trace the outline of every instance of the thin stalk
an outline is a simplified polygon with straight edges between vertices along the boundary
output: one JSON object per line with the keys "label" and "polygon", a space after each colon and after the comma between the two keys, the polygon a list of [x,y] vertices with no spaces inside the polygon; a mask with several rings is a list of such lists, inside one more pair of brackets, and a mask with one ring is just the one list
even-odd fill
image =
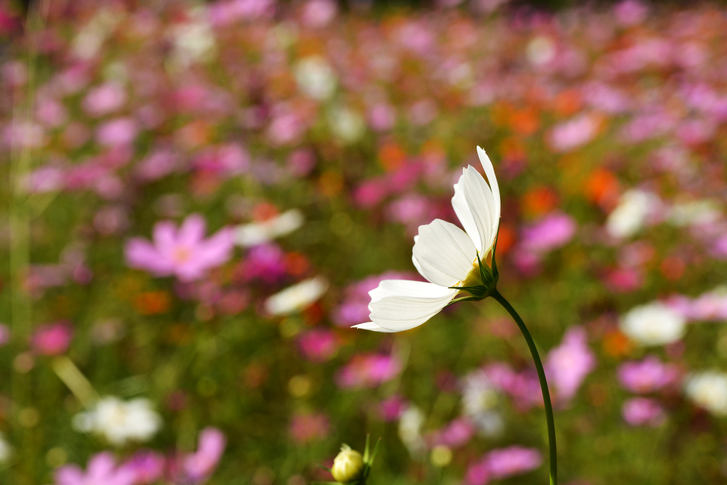
{"label": "thin stalk", "polygon": [[544,402],[548,432],[550,465],[550,485],[557,485],[557,457],[555,428],[553,412],[549,390],[542,362],[533,339],[525,324],[519,315],[506,299],[495,289],[490,295],[496,300],[505,308],[515,321],[520,329],[528,345],[536,367]]}

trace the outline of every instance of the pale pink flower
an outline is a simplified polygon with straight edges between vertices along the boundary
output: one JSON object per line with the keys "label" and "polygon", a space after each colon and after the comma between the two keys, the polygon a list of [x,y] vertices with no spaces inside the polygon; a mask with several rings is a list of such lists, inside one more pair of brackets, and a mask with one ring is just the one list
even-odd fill
{"label": "pale pink flower", "polygon": [[436,444],[440,444],[452,448],[456,448],[464,445],[469,442],[475,433],[475,426],[468,418],[459,418],[452,421],[446,426],[438,432],[435,440]]}
{"label": "pale pink flower", "polygon": [[297,342],[299,350],[303,357],[307,360],[314,362],[325,362],[335,356],[338,350],[338,345],[335,334],[330,330],[321,328],[317,328],[303,333],[298,337]]}
{"label": "pale pink flower", "polygon": [[394,126],[396,119],[396,113],[391,106],[385,103],[378,103],[372,106],[368,112],[368,120],[370,125],[373,130],[381,132],[390,130]]}
{"label": "pale pink flower", "polygon": [[98,127],[96,134],[96,138],[99,144],[105,146],[120,146],[127,145],[133,142],[136,137],[138,129],[135,121],[130,118],[118,118],[108,121]]}
{"label": "pale pink flower", "polygon": [[117,84],[113,83],[107,83],[91,89],[82,101],[82,106],[85,112],[91,116],[96,117],[102,116],[114,112],[123,106],[127,99],[125,90]]}
{"label": "pale pink flower", "polygon": [[55,472],[55,485],[95,485],[99,484],[108,485],[133,485],[135,482],[135,476],[132,470],[124,467],[116,467],[115,459],[111,453],[107,452],[103,452],[96,455],[89,460],[86,472],[76,465],[68,465],[58,468]]}
{"label": "pale pink flower", "polygon": [[374,354],[357,355],[344,367],[338,373],[336,379],[338,386],[342,388],[358,388],[375,387],[382,383],[390,380],[397,376],[402,370],[402,366],[399,360],[393,356]]}
{"label": "pale pink flower", "polygon": [[493,450],[486,455],[485,462],[492,478],[501,479],[528,472],[537,468],[542,464],[542,456],[538,450],[519,446],[509,446],[511,447]]}
{"label": "pale pink flower", "polygon": [[303,23],[310,27],[317,28],[323,27],[329,24],[335,17],[338,11],[337,4],[332,0],[310,0],[303,6],[302,15],[302,19]]}
{"label": "pale pink flower", "polygon": [[182,483],[196,483],[204,480],[211,475],[217,466],[226,446],[226,437],[221,431],[215,428],[209,427],[200,432],[198,448],[195,453],[186,455],[182,459],[182,467],[188,479]]}
{"label": "pale pink flower", "polygon": [[569,242],[575,234],[577,226],[573,218],[566,214],[561,212],[555,212],[545,216],[536,223],[523,229],[521,246],[526,250],[535,253],[542,253],[550,251],[563,246]]}
{"label": "pale pink flower", "polygon": [[664,387],[675,383],[679,376],[678,368],[674,364],[662,363],[660,359],[654,355],[650,355],[640,362],[626,362],[619,366],[618,371],[618,378],[623,387],[631,392],[638,393],[648,393],[656,391]]}
{"label": "pale pink flower", "polygon": [[297,443],[301,444],[326,437],[329,433],[330,427],[329,419],[324,414],[297,414],[293,416],[290,425],[290,433],[292,437]]}
{"label": "pale pink flower", "polygon": [[71,342],[73,335],[73,330],[71,326],[68,322],[61,321],[51,324],[39,325],[34,331],[31,341],[32,346],[35,351],[41,354],[48,355],[58,355],[66,352]]}
{"label": "pale pink flower", "polygon": [[600,124],[598,117],[590,114],[582,114],[570,120],[558,124],[548,133],[547,137],[550,144],[553,149],[558,152],[567,152],[579,147],[589,142],[594,139],[598,131]]}
{"label": "pale pink flower", "polygon": [[222,265],[230,259],[234,245],[233,232],[228,228],[223,228],[208,239],[204,239],[205,221],[199,214],[193,214],[187,217],[179,229],[170,221],[161,221],[154,226],[153,243],[140,238],[133,238],[127,241],[125,248],[126,260],[130,267],[146,270],[157,276],[167,276],[174,275],[183,281],[190,281],[202,278],[209,269]]}
{"label": "pale pink flower", "polygon": [[624,420],[631,426],[641,426],[645,425],[653,427],[661,425],[666,419],[665,413],[663,408],[657,401],[648,398],[636,397],[625,401],[622,408],[622,415]]}
{"label": "pale pink flower", "polygon": [[164,472],[165,462],[164,457],[160,454],[150,450],[140,450],[133,455],[128,461],[123,464],[121,468],[132,473],[134,477],[133,481],[134,485],[149,485],[157,483],[161,479]]}
{"label": "pale pink flower", "polygon": [[557,389],[556,400],[559,404],[567,404],[573,397],[588,374],[596,367],[596,357],[587,344],[587,333],[582,327],[572,327],[566,332],[561,345],[551,350],[548,355],[545,362],[545,369],[549,382]]}

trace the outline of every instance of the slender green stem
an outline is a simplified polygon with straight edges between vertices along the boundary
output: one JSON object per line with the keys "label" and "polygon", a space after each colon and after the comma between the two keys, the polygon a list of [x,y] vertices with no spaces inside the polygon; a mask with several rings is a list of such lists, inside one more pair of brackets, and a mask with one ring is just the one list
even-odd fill
{"label": "slender green stem", "polygon": [[557,485],[557,457],[555,427],[552,406],[546,378],[542,362],[533,339],[525,324],[519,315],[506,299],[495,289],[490,295],[496,300],[508,311],[519,327],[527,343],[533,358],[536,367],[544,402],[548,432],[550,464],[550,485]]}

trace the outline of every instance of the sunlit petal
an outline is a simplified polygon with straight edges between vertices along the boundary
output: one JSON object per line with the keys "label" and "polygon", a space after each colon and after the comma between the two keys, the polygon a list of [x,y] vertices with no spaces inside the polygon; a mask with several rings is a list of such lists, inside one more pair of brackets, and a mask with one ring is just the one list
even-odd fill
{"label": "sunlit petal", "polygon": [[450,223],[437,219],[431,223],[420,227],[413,250],[413,256],[416,260],[415,265],[422,275],[431,282],[440,286],[447,287],[452,286],[465,279],[472,268],[472,263],[476,258],[476,250],[470,238],[458,227]]}

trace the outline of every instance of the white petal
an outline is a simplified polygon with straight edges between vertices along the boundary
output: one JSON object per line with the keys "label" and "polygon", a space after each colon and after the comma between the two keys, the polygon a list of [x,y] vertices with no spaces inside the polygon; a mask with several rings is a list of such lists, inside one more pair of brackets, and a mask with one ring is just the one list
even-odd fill
{"label": "white petal", "polygon": [[501,198],[499,186],[494,170],[492,162],[484,150],[478,146],[477,149],[479,158],[486,175],[493,195],[494,203],[491,214],[494,220],[493,227],[494,232],[496,235],[499,224],[501,212]]}
{"label": "white petal", "polygon": [[369,322],[355,325],[351,327],[360,329],[386,333],[394,333],[395,331],[383,328],[376,324],[372,322]]}
{"label": "white petal", "polygon": [[413,261],[419,272],[429,281],[440,286],[449,287],[465,279],[472,268],[473,262],[476,258],[476,249],[471,240],[460,228],[452,224],[435,218],[431,224],[419,226],[419,233],[413,249]]}
{"label": "white petal", "polygon": [[465,229],[480,253],[484,256],[494,240],[492,213],[494,201],[490,188],[477,170],[473,166],[469,166],[463,170],[463,174],[455,187],[455,195],[452,201],[453,206]]}
{"label": "white petal", "polygon": [[371,321],[380,327],[393,332],[403,331],[420,325],[439,312],[455,297],[458,291],[435,285],[430,283],[402,280],[383,280],[378,287],[370,292],[371,300],[369,307]]}

